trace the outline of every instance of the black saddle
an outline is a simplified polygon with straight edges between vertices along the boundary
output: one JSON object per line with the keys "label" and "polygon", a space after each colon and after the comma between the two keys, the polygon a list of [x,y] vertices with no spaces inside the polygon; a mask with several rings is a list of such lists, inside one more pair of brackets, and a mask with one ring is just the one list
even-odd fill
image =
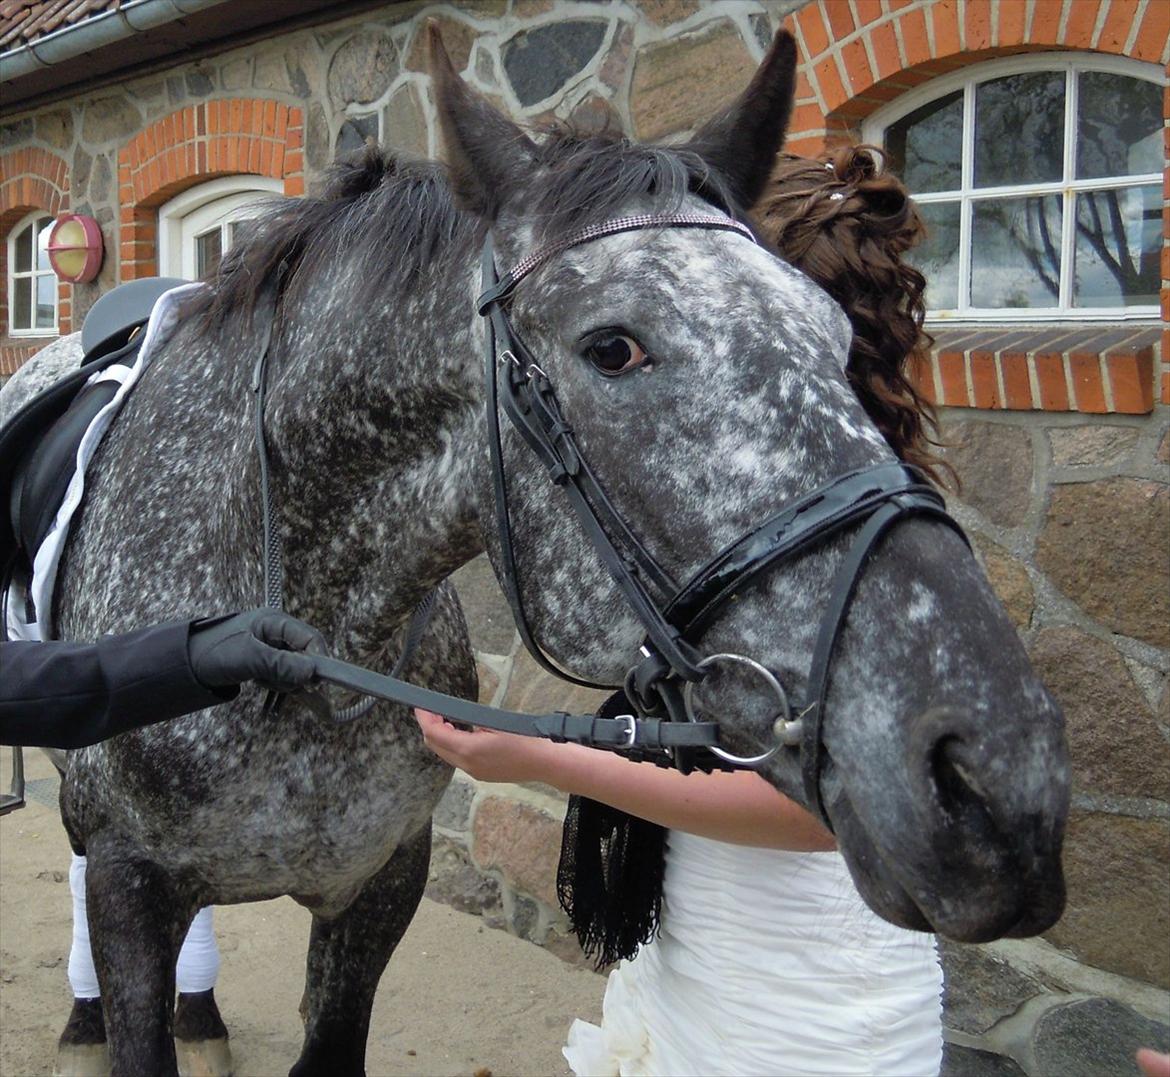
{"label": "black saddle", "polygon": [[118,382],[85,385],[92,375],[115,363],[132,364],[141,345],[142,335],[129,339],[147,321],[159,295],[185,281],[167,278],[153,278],[124,285],[103,296],[90,312],[82,332],[82,343],[88,348],[79,367],[28,401],[0,430],[0,598],[14,575],[29,575],[35,554],[51,527],[76,468],[77,449],[92,420],[117,392]]}

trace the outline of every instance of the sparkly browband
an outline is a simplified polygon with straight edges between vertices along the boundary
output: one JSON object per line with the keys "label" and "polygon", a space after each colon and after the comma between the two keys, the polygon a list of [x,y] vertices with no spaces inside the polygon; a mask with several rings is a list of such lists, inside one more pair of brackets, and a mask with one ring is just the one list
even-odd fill
{"label": "sparkly browband", "polygon": [[755,236],[747,226],[728,217],[694,213],[644,214],[628,216],[589,226],[571,234],[521,259],[478,299],[478,313],[483,314],[490,305],[507,296],[522,279],[549,259],[573,247],[607,236],[654,227],[669,227],[700,228],[733,231],[756,243]]}

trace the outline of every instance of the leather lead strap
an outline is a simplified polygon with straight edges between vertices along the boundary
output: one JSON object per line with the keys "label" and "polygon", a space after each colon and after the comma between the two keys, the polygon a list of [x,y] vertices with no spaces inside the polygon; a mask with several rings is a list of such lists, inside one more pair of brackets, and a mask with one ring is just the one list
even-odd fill
{"label": "leather lead strap", "polygon": [[681,723],[639,718],[601,718],[591,715],[572,715],[564,712],[530,715],[488,706],[424,688],[329,657],[313,656],[317,676],[322,681],[379,698],[440,713],[455,721],[490,729],[532,737],[541,737],[607,749],[632,749],[641,754],[661,752],[679,747],[699,748],[718,744],[718,727],[713,723]]}

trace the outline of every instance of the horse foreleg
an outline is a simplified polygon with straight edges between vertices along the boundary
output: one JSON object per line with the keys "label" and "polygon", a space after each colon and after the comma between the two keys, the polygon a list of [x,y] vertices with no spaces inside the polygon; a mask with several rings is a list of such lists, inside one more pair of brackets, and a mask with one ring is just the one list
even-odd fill
{"label": "horse foreleg", "polygon": [[373,1000],[381,975],[414,915],[426,884],[430,857],[431,835],[429,821],[422,831],[402,844],[378,873],[369,879],[353,903],[339,916],[329,921],[314,917],[307,962],[306,1000],[306,1032],[301,1056],[290,1072],[290,1077],[353,1077],[364,1073],[366,1046]]}
{"label": "horse foreleg", "polygon": [[92,948],[101,991],[103,1013],[110,1046],[112,1072],[116,1077],[149,1074],[161,1077],[178,1074],[172,1030],[175,962],[185,933],[196,905],[180,896],[170,879],[155,865],[118,850],[90,842],[86,882],[86,895]]}

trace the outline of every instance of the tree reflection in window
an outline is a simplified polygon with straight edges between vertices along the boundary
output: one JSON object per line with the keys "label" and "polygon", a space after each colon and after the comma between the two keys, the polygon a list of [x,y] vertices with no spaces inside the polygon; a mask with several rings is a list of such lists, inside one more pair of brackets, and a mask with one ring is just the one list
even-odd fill
{"label": "tree reflection in window", "polygon": [[970,76],[962,86],[916,108],[885,127],[884,141],[892,169],[900,173],[916,196],[931,235],[913,257],[928,279],[928,302],[933,311],[961,314],[1026,309],[1034,314],[1156,307],[1160,282],[1162,130],[1162,91],[1159,83],[1113,71],[1089,69],[1085,61],[1054,62],[1053,68]]}

